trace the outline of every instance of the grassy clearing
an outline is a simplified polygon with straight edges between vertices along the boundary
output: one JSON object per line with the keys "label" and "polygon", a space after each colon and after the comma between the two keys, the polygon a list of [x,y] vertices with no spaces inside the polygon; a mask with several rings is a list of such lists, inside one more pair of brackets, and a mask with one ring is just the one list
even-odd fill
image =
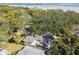
{"label": "grassy clearing", "polygon": [[24,47],[23,45],[13,43],[11,44],[6,44],[1,47],[5,49],[8,51],[12,54],[16,54],[17,52],[18,51]]}

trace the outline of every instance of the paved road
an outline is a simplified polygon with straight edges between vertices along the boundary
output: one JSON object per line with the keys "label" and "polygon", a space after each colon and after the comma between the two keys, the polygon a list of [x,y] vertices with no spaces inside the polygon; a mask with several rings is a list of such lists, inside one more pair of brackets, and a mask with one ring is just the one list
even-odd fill
{"label": "paved road", "polygon": [[44,52],[44,50],[41,50],[41,49],[29,46],[25,46],[22,50],[23,51],[20,51],[16,54],[19,55],[45,55]]}

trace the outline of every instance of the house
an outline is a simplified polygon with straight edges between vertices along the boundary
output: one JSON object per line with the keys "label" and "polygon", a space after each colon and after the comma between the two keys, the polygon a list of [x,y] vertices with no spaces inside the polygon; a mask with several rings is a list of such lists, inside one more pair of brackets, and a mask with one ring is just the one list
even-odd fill
{"label": "house", "polygon": [[26,38],[24,40],[24,44],[26,45],[37,46],[38,45],[44,48],[44,47],[47,48],[45,47],[50,48],[52,40],[52,36],[50,35],[36,35],[34,36],[26,36]]}
{"label": "house", "polygon": [[74,34],[78,36],[79,36],[79,25],[75,26],[72,28],[73,35]]}
{"label": "house", "polygon": [[32,36],[26,36],[26,38],[24,40],[24,44],[26,45],[37,46],[35,45],[39,44],[37,40],[36,41],[36,37]]}
{"label": "house", "polygon": [[40,44],[40,42],[36,40],[35,40],[30,44],[33,46],[41,45]]}

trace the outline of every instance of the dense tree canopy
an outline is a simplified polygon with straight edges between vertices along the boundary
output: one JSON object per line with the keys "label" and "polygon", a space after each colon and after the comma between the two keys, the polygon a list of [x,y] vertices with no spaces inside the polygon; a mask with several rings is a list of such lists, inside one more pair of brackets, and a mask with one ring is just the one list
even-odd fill
{"label": "dense tree canopy", "polygon": [[[31,27],[29,31],[32,33],[39,34],[37,35],[42,34],[47,34],[45,33],[49,32],[53,34],[52,36],[52,38],[54,34],[56,36],[59,38],[56,38],[52,39],[51,48],[49,49],[45,49],[46,52],[44,53],[49,54],[79,54],[79,38],[78,36],[73,34],[72,29],[73,26],[77,27],[75,26],[79,25],[79,13],[75,12],[76,11],[71,11],[69,10],[65,12],[65,11],[59,9],[53,10],[55,9],[47,9],[47,10],[35,8],[19,7],[13,7],[5,5],[0,5],[0,44],[3,44],[4,41],[6,45],[6,43],[12,43],[21,44],[22,40],[23,42],[24,37],[21,35],[25,33],[23,32],[27,32],[26,31],[25,29],[26,25],[30,25]],[[20,32],[20,33],[18,36],[18,32]]]}

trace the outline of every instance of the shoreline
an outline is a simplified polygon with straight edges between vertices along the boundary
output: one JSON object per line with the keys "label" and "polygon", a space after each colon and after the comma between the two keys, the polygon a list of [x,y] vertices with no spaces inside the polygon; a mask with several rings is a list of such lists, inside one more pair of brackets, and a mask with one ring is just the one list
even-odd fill
{"label": "shoreline", "polygon": [[8,6],[15,7],[20,7],[29,8],[33,9],[34,8],[47,10],[48,9],[54,9],[55,10],[60,9],[64,11],[65,12],[69,10],[72,11],[78,12],[79,14],[79,8],[77,7],[70,7],[64,6],[66,7],[62,6],[58,6],[48,5],[10,5]]}
{"label": "shoreline", "polygon": [[69,11],[67,10],[78,12],[79,14],[79,3],[75,4],[76,3],[0,3],[0,5],[7,5],[11,7],[18,7],[31,8],[35,8],[47,10],[48,9],[60,9],[64,11]]}

